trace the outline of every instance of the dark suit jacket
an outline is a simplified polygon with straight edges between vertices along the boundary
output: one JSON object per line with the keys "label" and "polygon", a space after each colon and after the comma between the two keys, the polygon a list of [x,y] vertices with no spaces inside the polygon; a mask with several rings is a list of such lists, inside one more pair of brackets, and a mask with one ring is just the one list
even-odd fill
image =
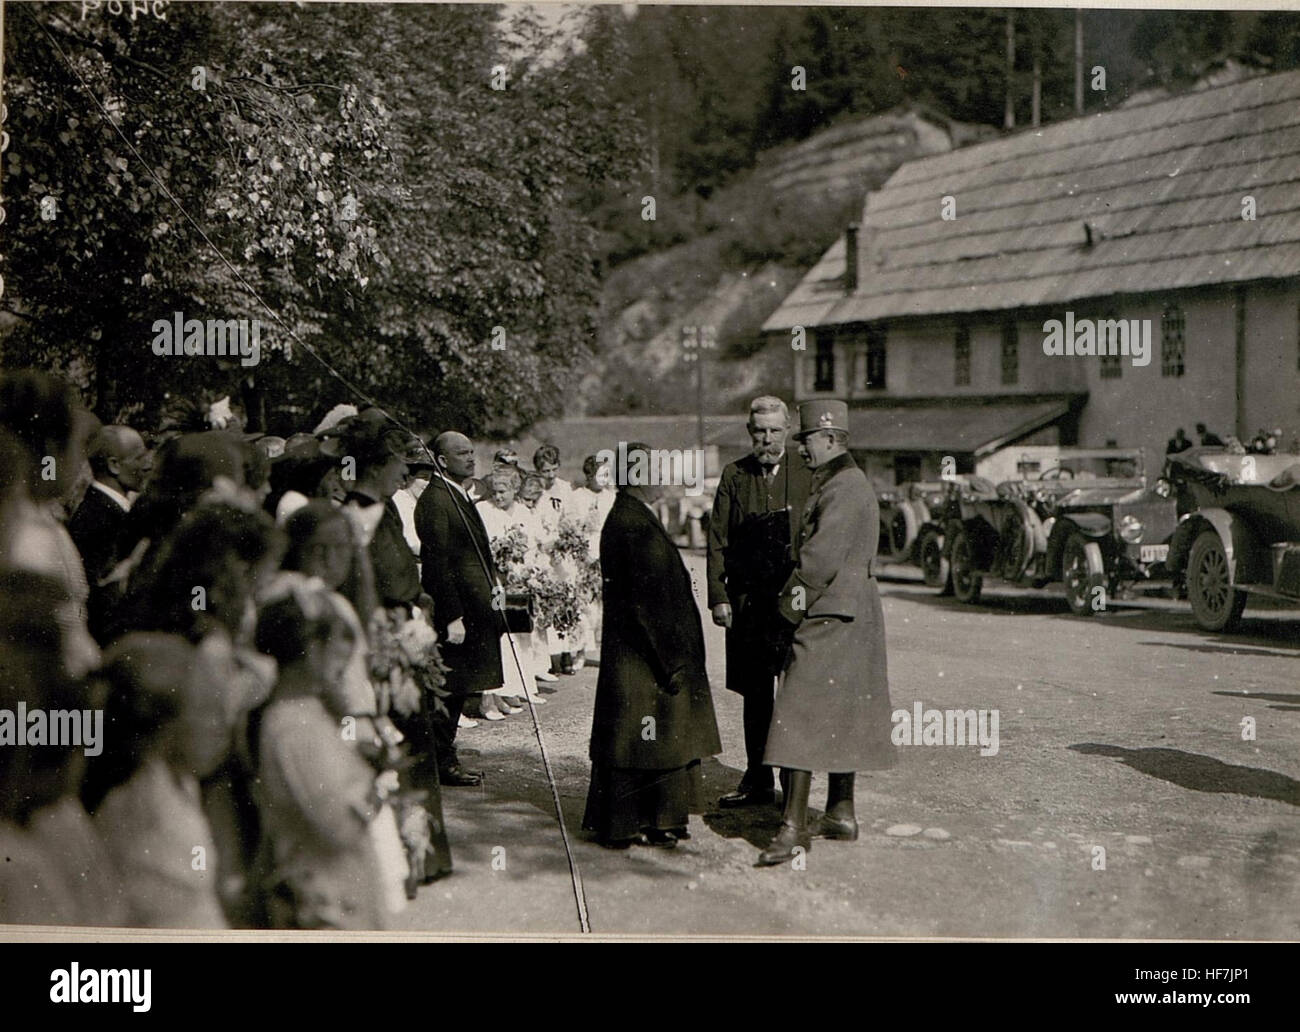
{"label": "dark suit jacket", "polygon": [[118,559],[122,530],[127,521],[128,512],[102,491],[92,486],[87,489],[81,504],[68,522],[67,528],[82,557],[88,581],[93,590],[97,582],[110,571]]}
{"label": "dark suit jacket", "polygon": [[[801,516],[810,491],[811,472],[796,452],[788,448],[770,485],[766,483],[760,463],[752,454],[729,464],[723,470],[715,496],[708,532],[708,605],[710,609],[722,603],[729,603],[737,609],[748,592],[746,582],[761,561],[754,553],[759,544],[745,533],[746,521],[756,515],[784,509],[787,515],[788,540],[793,544],[799,529]],[[795,565],[791,557],[780,564],[780,569],[764,587],[770,587],[773,594],[784,582]]]}
{"label": "dark suit jacket", "polygon": [[[755,693],[771,698],[773,679],[779,671],[780,657],[769,645],[779,590],[796,566],[790,551],[798,532],[800,519],[810,491],[811,472],[794,450],[788,447],[770,484],[765,480],[760,463],[752,454],[725,466],[715,496],[708,534],[708,604],[711,609],[722,602],[732,605],[732,624],[725,637],[727,689],[745,696]],[[757,534],[755,516],[785,511],[785,523]],[[782,540],[769,535],[780,527],[786,532]]]}
{"label": "dark suit jacket", "polygon": [[[504,632],[504,587],[499,597],[500,606],[493,608],[493,586],[504,584],[493,563],[489,538],[476,507],[436,475],[422,494],[415,510],[416,529],[421,541],[422,585],[434,602],[434,625],[439,635],[442,658],[450,669],[446,688],[455,696],[497,688],[503,683],[499,636]],[[451,645],[446,639],[447,626],[458,619],[465,621],[466,639],[461,645]]]}
{"label": "dark suit jacket", "polygon": [[[368,549],[373,569],[376,593],[380,604],[387,607],[416,604],[420,594],[420,577],[416,562],[405,539],[400,515],[394,502],[390,499],[383,503],[384,510]],[[350,491],[344,500],[354,502],[364,508],[380,503],[369,496]]]}
{"label": "dark suit jacket", "polygon": [[[673,769],[722,751],[706,672],[702,621],[692,593],[691,579],[677,549],[659,521],[645,505],[620,491],[603,527],[599,548],[604,585],[601,654],[589,755],[593,762],[615,767],[650,770]],[[646,717],[653,718],[654,735],[648,741]]]}
{"label": "dark suit jacket", "polygon": [[110,573],[125,554],[125,542],[130,513],[101,491],[92,486],[87,489],[82,501],[67,524],[68,531],[82,557],[89,591],[87,601],[87,625],[93,637],[102,644],[106,644],[109,638],[114,607],[119,603],[121,596],[120,586],[101,588],[98,582]]}

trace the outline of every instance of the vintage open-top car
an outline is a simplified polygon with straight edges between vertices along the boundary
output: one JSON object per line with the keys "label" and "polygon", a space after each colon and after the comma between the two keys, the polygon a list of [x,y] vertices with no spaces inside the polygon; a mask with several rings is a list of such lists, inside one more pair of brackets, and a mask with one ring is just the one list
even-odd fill
{"label": "vintage open-top car", "polygon": [[911,482],[879,492],[880,524],[878,555],[882,560],[898,563],[919,563],[919,545],[921,529],[932,521],[932,509],[942,504],[946,485],[942,482]]}
{"label": "vintage open-top car", "polygon": [[1251,593],[1300,603],[1300,454],[1240,454],[1217,448],[1202,448],[1169,456],[1164,475],[1176,492],[1181,519],[1170,545],[1168,565],[1177,585],[1185,589],[1198,625],[1209,632],[1230,629],[1239,619]]}
{"label": "vintage open-top car", "polygon": [[1085,616],[1103,609],[1123,585],[1161,577],[1178,515],[1167,487],[1149,488],[1144,474],[1142,450],[1104,449],[1062,449],[1057,464],[1039,472],[1035,478],[1005,481],[991,493],[968,485],[953,492],[957,509],[944,534],[953,592],[961,602],[977,603],[985,576],[1038,589],[1056,581],[1063,584],[1071,612]]}

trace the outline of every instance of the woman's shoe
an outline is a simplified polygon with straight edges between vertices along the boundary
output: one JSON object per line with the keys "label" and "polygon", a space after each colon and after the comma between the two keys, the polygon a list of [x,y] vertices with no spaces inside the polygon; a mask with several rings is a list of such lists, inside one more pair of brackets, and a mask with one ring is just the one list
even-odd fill
{"label": "woman's shoe", "polygon": [[535,674],[535,680],[550,683],[558,681],[558,677],[548,671],[544,671]]}
{"label": "woman's shoe", "polygon": [[478,721],[471,718],[462,713],[459,717],[458,722],[458,729],[470,729],[478,726]]}

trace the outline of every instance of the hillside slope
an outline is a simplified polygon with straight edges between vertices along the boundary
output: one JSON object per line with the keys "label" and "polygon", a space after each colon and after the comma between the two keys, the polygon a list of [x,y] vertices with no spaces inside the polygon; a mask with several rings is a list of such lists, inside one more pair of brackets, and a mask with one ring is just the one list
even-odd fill
{"label": "hillside slope", "polygon": [[996,135],[996,130],[952,122],[928,112],[906,109],[843,122],[798,143],[765,152],[751,174],[696,206],[690,238],[669,248],[643,254],[616,265],[604,280],[598,365],[581,381],[568,408],[568,416],[695,411],[695,367],[683,360],[682,327],[713,326],[717,347],[706,367],[706,410],[730,411],[758,392],[790,395],[791,354],[776,344],[765,346],[758,332],[762,323],[850,221],[855,221],[867,192],[879,186],[904,161]]}

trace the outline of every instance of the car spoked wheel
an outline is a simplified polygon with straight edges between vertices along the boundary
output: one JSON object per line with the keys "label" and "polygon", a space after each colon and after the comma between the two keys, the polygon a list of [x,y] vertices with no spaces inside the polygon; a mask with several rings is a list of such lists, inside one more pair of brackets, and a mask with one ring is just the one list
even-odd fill
{"label": "car spoked wheel", "polygon": [[952,593],[951,570],[949,559],[943,555],[943,538],[937,531],[930,529],[924,533],[918,547],[920,565],[923,573],[925,584],[930,587],[941,588],[941,593],[948,594]]}
{"label": "car spoked wheel", "polygon": [[1062,561],[1062,579],[1071,612],[1079,616],[1090,615],[1104,607],[1108,600],[1106,596],[1106,576],[1100,548],[1095,542],[1088,541],[1076,531],[1070,534],[1064,547]]}
{"label": "car spoked wheel", "polygon": [[978,602],[982,589],[982,576],[975,572],[973,549],[969,533],[964,528],[956,532],[951,551],[951,574],[954,594],[959,601],[970,604]]}
{"label": "car spoked wheel", "polygon": [[1245,607],[1247,599],[1246,593],[1233,588],[1225,549],[1217,532],[1208,529],[1202,531],[1195,540],[1189,554],[1186,576],[1187,592],[1196,621],[1201,628],[1210,631],[1226,630],[1237,623]]}
{"label": "car spoked wheel", "polygon": [[910,539],[908,520],[905,509],[901,507],[895,511],[890,522],[890,541],[892,554],[901,556],[905,555]]}

